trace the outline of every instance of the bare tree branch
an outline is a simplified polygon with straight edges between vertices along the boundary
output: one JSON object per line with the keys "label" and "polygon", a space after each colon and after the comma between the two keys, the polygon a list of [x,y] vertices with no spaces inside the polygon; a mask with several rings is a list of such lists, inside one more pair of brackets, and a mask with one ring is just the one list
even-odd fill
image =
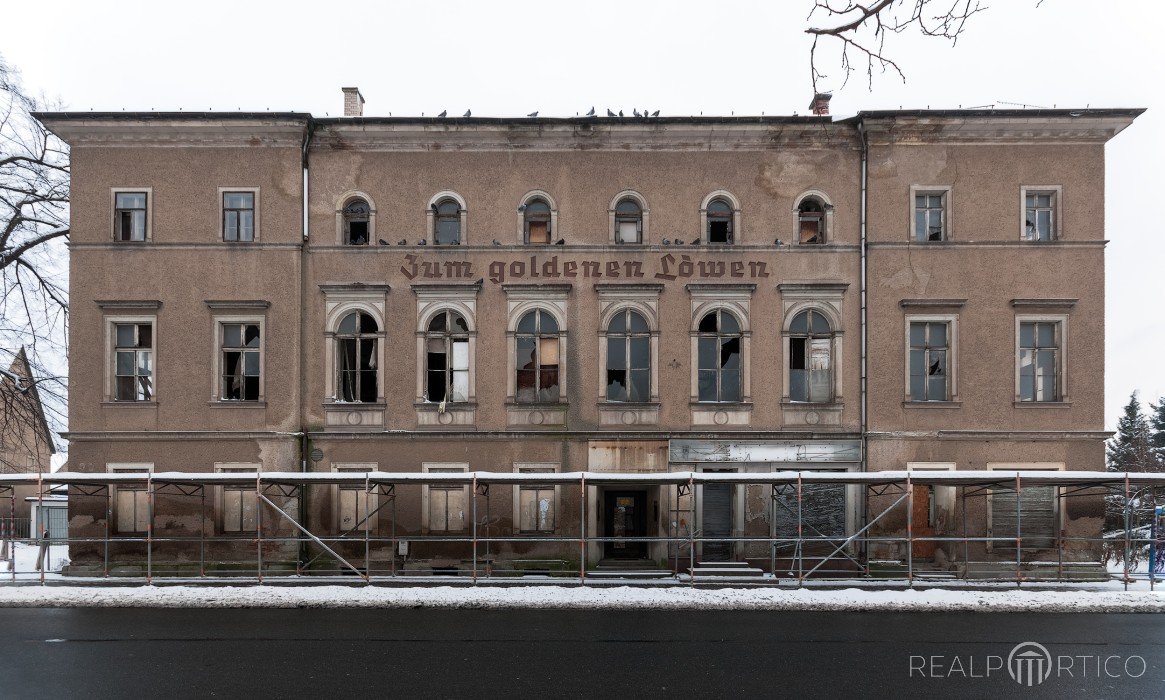
{"label": "bare tree branch", "polygon": [[814,37],[810,52],[811,81],[815,91],[820,91],[819,80],[829,77],[819,70],[818,45],[822,38],[831,38],[840,42],[840,62],[844,75],[842,86],[846,85],[855,68],[850,52],[857,53],[856,61],[865,61],[868,86],[871,90],[875,67],[884,73],[890,69],[905,81],[905,75],[898,63],[889,57],[885,50],[885,40],[889,34],[900,34],[913,27],[925,36],[944,38],[955,44],[964,31],[968,20],[974,15],[986,9],[979,0],[878,0],[869,5],[849,0],[814,0],[814,6],[809,15],[811,21],[815,15],[824,15],[830,26],[810,27],[804,31]]}

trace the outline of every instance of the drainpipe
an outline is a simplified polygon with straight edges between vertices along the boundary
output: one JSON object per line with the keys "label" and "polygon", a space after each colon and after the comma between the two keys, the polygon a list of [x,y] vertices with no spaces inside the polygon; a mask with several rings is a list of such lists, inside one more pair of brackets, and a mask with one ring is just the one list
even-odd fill
{"label": "drainpipe", "polygon": [[[867,232],[868,210],[868,159],[869,155],[868,138],[863,121],[859,121],[857,127],[861,139],[860,194],[860,408],[861,452],[861,472],[868,472],[868,442],[867,435],[869,426],[868,417],[868,247]],[[860,521],[865,527],[868,517],[868,494],[864,492],[859,500]],[[868,569],[868,545],[863,545],[861,554],[865,555]]]}
{"label": "drainpipe", "polygon": [[[303,369],[306,365],[306,342],[305,313],[307,297],[307,285],[306,272],[309,235],[309,194],[310,190],[309,165],[309,149],[316,125],[314,119],[309,116],[305,128],[301,154],[302,180],[302,237],[299,260],[299,360],[298,364],[299,388],[296,408],[298,420],[302,420],[304,415],[306,383]],[[309,470],[308,466],[310,442],[308,438],[306,425],[302,425],[299,432],[300,442],[300,470],[305,473]],[[308,511],[308,488],[303,486],[300,493],[298,512],[299,522],[306,527]],[[308,541],[301,531],[299,537],[299,562],[307,561],[308,552]]]}

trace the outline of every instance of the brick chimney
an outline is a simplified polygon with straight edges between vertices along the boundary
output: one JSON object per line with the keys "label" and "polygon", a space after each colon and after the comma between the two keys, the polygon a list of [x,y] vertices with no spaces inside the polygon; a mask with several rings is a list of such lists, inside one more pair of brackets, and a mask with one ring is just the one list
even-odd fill
{"label": "brick chimney", "polygon": [[365,101],[360,91],[357,87],[343,87],[342,90],[344,97],[344,117],[358,117],[363,116],[363,108]]}
{"label": "brick chimney", "polygon": [[830,93],[815,93],[809,108],[814,115],[825,116],[829,116],[829,103],[832,97]]}

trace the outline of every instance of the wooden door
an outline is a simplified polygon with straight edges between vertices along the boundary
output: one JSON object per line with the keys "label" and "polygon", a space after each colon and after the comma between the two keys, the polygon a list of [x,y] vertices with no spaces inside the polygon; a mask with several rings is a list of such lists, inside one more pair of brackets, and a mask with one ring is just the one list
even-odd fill
{"label": "wooden door", "polygon": [[[913,485],[913,494],[912,527],[914,537],[933,537],[936,533],[933,523],[933,515],[935,506],[933,487],[928,485]],[[925,541],[914,539],[912,547],[912,557],[920,559],[931,559],[934,555],[937,543],[933,541]]]}

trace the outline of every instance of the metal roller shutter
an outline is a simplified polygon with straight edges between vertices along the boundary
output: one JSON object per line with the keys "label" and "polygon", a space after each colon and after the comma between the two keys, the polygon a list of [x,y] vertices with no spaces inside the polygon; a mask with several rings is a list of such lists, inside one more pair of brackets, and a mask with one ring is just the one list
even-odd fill
{"label": "metal roller shutter", "polygon": [[[1024,549],[1045,549],[1055,547],[1056,529],[1055,510],[1055,487],[1051,486],[1022,487],[1020,499],[1021,515],[1020,532]],[[1009,541],[994,541],[993,548],[997,550],[1015,550],[1016,525],[1016,500],[1014,491],[994,491],[991,497],[992,519],[992,536],[1009,538]]]}
{"label": "metal roller shutter", "polygon": [[[732,484],[706,484],[703,488],[702,514],[703,518],[703,536],[707,538],[730,537],[732,533]],[[703,542],[702,559],[710,561],[724,561],[733,559],[733,545],[729,542]]]}

